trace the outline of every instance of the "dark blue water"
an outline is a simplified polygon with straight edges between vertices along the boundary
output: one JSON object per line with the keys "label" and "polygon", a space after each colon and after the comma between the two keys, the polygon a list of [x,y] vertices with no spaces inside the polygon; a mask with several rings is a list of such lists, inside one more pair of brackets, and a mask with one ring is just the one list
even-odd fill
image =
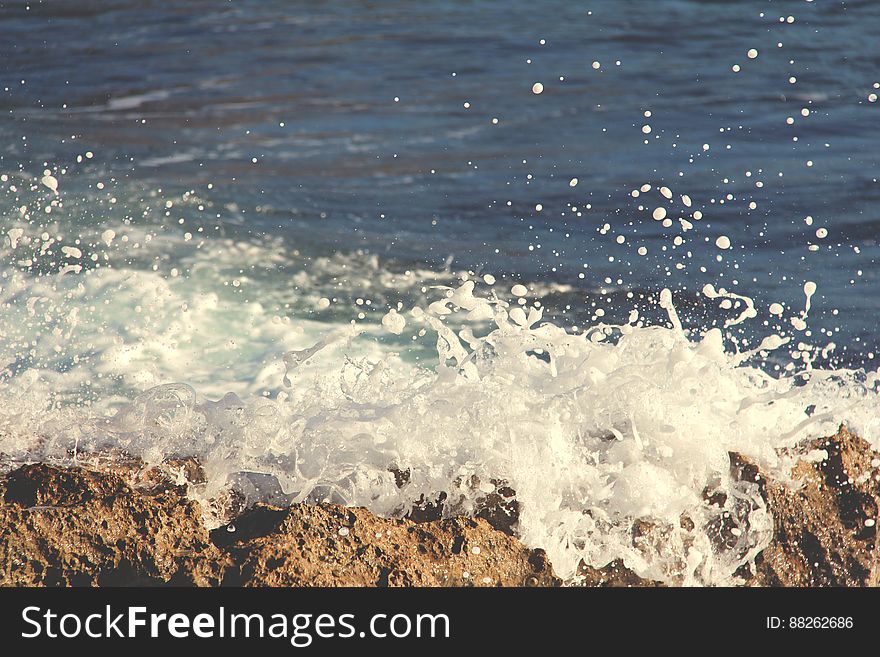
{"label": "dark blue water", "polygon": [[[559,282],[574,287],[552,307],[577,319],[580,305],[599,295],[654,294],[664,286],[676,290],[686,320],[698,324],[719,319],[697,293],[709,282],[755,298],[762,324],[772,301],[802,310],[804,281],[816,280],[811,342],[835,342],[842,362],[859,364],[879,348],[874,318],[880,306],[877,260],[880,231],[880,103],[867,100],[880,78],[880,3],[873,1],[520,0],[473,2],[90,1],[0,2],[0,170],[35,174],[88,150],[96,154],[63,183],[82,197],[71,222],[103,222],[112,211],[134,222],[174,223],[159,210],[134,211],[148,194],[195,191],[221,209],[202,221],[227,235],[273,235],[306,257],[364,249],[391,267],[467,268],[514,280]],[[92,174],[113,181],[119,209],[89,204]],[[665,204],[673,220],[699,209],[704,216],[690,232],[652,220],[651,209]],[[729,236],[733,247],[721,253],[714,245],[719,234]],[[674,206],[656,193],[662,184],[674,191]],[[695,205],[685,214],[678,195],[689,194]],[[634,199],[629,193],[647,182],[653,190]]]}

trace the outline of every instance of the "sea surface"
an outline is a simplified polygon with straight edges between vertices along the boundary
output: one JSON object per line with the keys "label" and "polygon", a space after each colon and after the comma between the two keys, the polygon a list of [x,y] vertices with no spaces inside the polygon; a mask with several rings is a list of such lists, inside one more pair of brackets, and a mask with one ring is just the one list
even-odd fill
{"label": "sea surface", "polygon": [[[547,549],[561,573],[621,555],[643,576],[688,583],[723,582],[769,536],[753,493],[728,480],[724,458],[735,447],[779,469],[778,449],[848,422],[875,440],[880,234],[880,3],[873,0],[550,0],[379,2],[49,0],[0,3],[0,462],[83,459],[85,454],[121,450],[151,461],[186,453],[211,463],[208,497],[234,485],[256,498],[331,499],[397,515],[419,497],[455,490],[466,513],[502,479],[515,487],[523,507],[520,536]],[[646,516],[675,521],[686,511],[714,521],[700,499],[710,480],[751,500],[739,539],[702,537],[699,549],[677,534],[651,555],[629,543],[633,521]],[[390,467],[411,470],[410,486],[397,489]]]}

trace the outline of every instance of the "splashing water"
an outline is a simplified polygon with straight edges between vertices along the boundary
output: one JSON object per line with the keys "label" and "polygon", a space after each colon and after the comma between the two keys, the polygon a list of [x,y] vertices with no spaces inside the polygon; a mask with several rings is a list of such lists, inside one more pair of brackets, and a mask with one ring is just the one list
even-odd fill
{"label": "splashing water", "polygon": [[[572,578],[581,562],[598,567],[618,557],[640,576],[675,583],[724,583],[768,542],[773,525],[754,482],[735,481],[729,474],[729,451],[744,454],[780,477],[791,464],[778,451],[805,438],[832,433],[844,419],[873,441],[877,435],[877,376],[847,371],[825,371],[776,379],[747,361],[787,342],[773,335],[752,352],[725,352],[723,332],[716,328],[690,339],[683,330],[668,289],[659,296],[673,326],[599,325],[577,336],[494,295],[476,295],[474,280],[443,289],[440,299],[408,311],[408,322],[436,333],[436,368],[414,367],[392,353],[355,359],[346,355],[359,331],[337,332],[284,355],[286,386],[271,399],[227,394],[218,401],[203,399],[187,384],[168,384],[148,389],[111,416],[84,418],[82,410],[39,408],[42,392],[35,374],[23,377],[33,388],[13,401],[5,392],[1,422],[6,459],[70,463],[113,449],[155,464],[169,457],[197,457],[204,467],[208,484],[195,495],[211,500],[232,487],[249,500],[272,499],[293,502],[328,500],[366,507],[381,515],[402,515],[418,503],[446,494],[445,513],[474,513],[486,496],[503,485],[513,489],[520,508],[517,533],[527,545],[544,547],[559,574]],[[457,333],[443,320],[464,314],[466,318]],[[707,498],[723,492],[723,507],[709,506]],[[396,476],[408,473],[402,487]]]}

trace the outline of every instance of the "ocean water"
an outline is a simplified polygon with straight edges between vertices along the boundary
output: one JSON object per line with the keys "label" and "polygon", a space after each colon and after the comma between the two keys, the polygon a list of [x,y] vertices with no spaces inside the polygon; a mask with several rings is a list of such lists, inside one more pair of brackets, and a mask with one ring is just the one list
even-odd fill
{"label": "ocean water", "polygon": [[[877,355],[880,117],[876,2],[648,0],[461,2],[115,1],[0,3],[0,465],[41,459],[68,464],[124,452],[153,464],[174,456],[197,456],[205,465],[209,483],[192,494],[211,501],[232,487],[251,501],[333,500],[399,516],[420,500],[446,495],[446,513],[472,512],[503,483],[517,492],[520,538],[547,550],[558,572],[571,577],[581,561],[599,566],[619,556],[640,575],[686,585],[724,583],[768,541],[771,523],[754,485],[729,479],[726,453],[739,450],[782,478],[791,462],[784,449],[848,423],[878,446]],[[723,510],[706,504],[704,492],[719,489],[729,494]],[[648,539],[633,535],[647,520],[654,529]],[[394,471],[410,471],[402,488]]]}

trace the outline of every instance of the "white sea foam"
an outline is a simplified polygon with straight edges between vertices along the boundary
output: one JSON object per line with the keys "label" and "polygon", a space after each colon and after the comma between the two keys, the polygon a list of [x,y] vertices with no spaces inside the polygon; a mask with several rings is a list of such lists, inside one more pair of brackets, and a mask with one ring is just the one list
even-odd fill
{"label": "white sea foam", "polygon": [[[542,319],[541,312],[498,299],[488,286],[480,293],[474,280],[429,291],[424,303],[384,324],[393,333],[406,329],[436,342],[436,362],[413,365],[377,341],[378,326],[351,326],[343,330],[309,319],[273,320],[259,303],[228,299],[154,272],[107,268],[73,276],[8,277],[4,289],[4,336],[18,323],[44,322],[45,332],[26,355],[21,342],[3,341],[4,359],[30,362],[9,364],[0,396],[0,445],[7,461],[40,460],[69,464],[99,452],[122,451],[154,464],[172,456],[196,456],[204,465],[209,483],[195,494],[209,499],[234,486],[250,499],[281,497],[286,501],[329,500],[366,507],[382,515],[401,515],[420,500],[447,496],[446,513],[473,513],[488,490],[502,481],[515,491],[521,509],[517,533],[528,545],[545,548],[560,575],[572,577],[581,561],[598,567],[618,557],[641,576],[684,584],[724,583],[768,541],[772,525],[754,482],[735,482],[729,475],[728,451],[741,452],[777,474],[787,469],[777,450],[810,436],[831,434],[843,420],[875,443],[879,435],[875,376],[843,371],[774,378],[748,362],[758,351],[780,347],[786,341],[772,338],[750,353],[726,349],[723,333],[715,328],[697,337],[685,336],[668,289],[659,296],[673,326],[597,326],[576,336]],[[85,407],[60,404],[62,391],[95,389],[100,402]],[[705,491],[726,493],[723,510],[705,503]],[[397,487],[394,469],[410,472],[406,485]],[[453,331],[451,317],[464,317],[464,327]],[[95,386],[97,379],[118,383],[117,395],[109,385]],[[236,258],[246,247],[227,244]],[[131,389],[146,389],[130,401]]]}

